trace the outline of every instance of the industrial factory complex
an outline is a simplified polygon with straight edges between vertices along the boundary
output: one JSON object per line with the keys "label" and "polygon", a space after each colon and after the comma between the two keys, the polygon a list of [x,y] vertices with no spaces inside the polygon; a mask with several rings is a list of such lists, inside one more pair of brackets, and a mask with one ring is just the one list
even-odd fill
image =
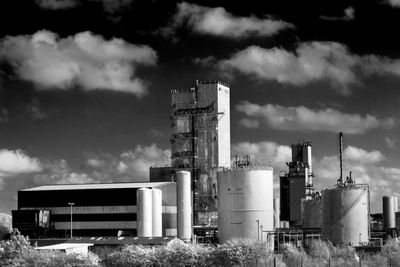
{"label": "industrial factory complex", "polygon": [[274,196],[273,167],[254,165],[246,154],[232,157],[230,135],[230,86],[220,81],[196,81],[193,88],[171,91],[171,164],[167,167],[152,167],[149,171],[149,181],[141,183],[74,184],[66,185],[44,185],[18,191],[18,209],[12,211],[13,227],[33,239],[65,238],[73,240],[82,239],[96,244],[95,240],[118,237],[122,244],[130,238],[136,243],[149,244],[163,244],[166,240],[177,237],[187,242],[216,242],[223,243],[231,239],[244,238],[263,243],[274,249],[283,243],[291,242],[298,246],[306,245],[312,239],[330,240],[334,245],[379,246],[389,236],[397,236],[397,197],[383,196],[383,214],[370,214],[370,190],[368,184],[357,184],[351,176],[344,177],[342,170],[342,134],[339,134],[338,144],[340,157],[338,164],[338,180],[336,185],[317,192],[313,185],[314,178],[312,159],[311,141],[303,140],[291,145],[292,159],[287,164],[287,171],[279,176],[279,196]]}

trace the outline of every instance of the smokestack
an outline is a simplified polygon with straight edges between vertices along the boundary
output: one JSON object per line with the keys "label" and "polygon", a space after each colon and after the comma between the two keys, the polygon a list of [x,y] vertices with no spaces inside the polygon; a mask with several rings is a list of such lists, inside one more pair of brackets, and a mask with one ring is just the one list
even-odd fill
{"label": "smokestack", "polygon": [[340,176],[339,180],[340,182],[338,183],[342,184],[343,180],[343,134],[341,131],[339,134],[339,139],[340,153],[339,151],[340,155]]}

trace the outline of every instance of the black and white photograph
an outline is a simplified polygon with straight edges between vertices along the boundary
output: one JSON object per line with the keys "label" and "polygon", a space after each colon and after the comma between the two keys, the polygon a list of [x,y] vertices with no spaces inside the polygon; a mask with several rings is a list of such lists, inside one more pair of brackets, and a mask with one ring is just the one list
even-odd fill
{"label": "black and white photograph", "polygon": [[250,0],[246,1],[204,0],[1,0],[0,5],[0,266],[257,266],[261,267],[352,266],[400,266],[400,81],[400,0],[330,0],[326,1]]}

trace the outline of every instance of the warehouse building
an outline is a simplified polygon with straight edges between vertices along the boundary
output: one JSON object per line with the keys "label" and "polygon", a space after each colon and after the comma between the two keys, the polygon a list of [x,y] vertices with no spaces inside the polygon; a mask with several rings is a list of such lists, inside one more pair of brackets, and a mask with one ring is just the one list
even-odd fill
{"label": "warehouse building", "polygon": [[158,189],[162,190],[162,236],[176,236],[176,184],[172,182],[148,182],[146,183],[112,183],[90,184],[46,185],[18,191],[18,209],[13,211],[13,227],[19,229],[23,234],[32,237],[71,237],[71,216],[72,218],[73,236],[111,236],[124,235],[137,236],[137,191],[141,188]]}

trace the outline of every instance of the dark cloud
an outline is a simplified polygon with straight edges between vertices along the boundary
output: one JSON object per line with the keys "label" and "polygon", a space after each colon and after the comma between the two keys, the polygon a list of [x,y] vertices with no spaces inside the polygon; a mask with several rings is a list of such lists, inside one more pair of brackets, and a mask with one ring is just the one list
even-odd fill
{"label": "dark cloud", "polygon": [[355,9],[351,6],[347,8],[343,11],[345,15],[337,17],[331,16],[323,16],[325,15],[320,16],[320,19],[330,21],[350,21],[355,19]]}
{"label": "dark cloud", "polygon": [[35,0],[36,4],[40,7],[44,9],[55,10],[64,9],[68,9],[76,7],[79,3],[77,0]]}

